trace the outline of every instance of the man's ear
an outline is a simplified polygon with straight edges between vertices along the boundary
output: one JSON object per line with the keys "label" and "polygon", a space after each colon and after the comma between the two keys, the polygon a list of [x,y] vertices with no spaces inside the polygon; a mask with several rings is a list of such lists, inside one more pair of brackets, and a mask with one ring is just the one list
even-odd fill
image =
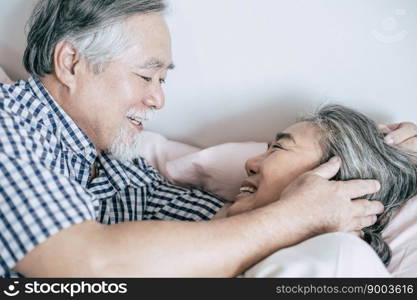
{"label": "man's ear", "polygon": [[82,71],[83,65],[82,57],[77,49],[70,43],[63,41],[65,42],[60,42],[56,45],[54,55],[54,72],[58,80],[65,86],[70,89],[74,88],[77,82],[77,76],[79,76]]}

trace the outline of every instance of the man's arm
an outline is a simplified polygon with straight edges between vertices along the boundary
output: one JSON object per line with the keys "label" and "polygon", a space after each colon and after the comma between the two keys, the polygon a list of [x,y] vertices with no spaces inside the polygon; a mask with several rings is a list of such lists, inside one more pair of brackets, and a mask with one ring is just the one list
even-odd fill
{"label": "man's arm", "polygon": [[378,184],[371,180],[343,182],[328,181],[339,169],[340,161],[334,160],[302,176],[287,188],[279,201],[247,213],[224,219],[194,223],[173,221],[152,221],[130,222],[108,226],[88,221],[61,231],[36,247],[17,264],[15,270],[29,277],[46,276],[102,276],[106,277],[119,276],[144,276],[149,277],[166,276],[194,277],[235,276],[264,257],[281,248],[292,245],[316,234],[331,231],[350,231],[371,225],[375,220],[375,214],[380,213],[382,205],[378,202],[363,200],[350,200],[366,194],[378,191]]}
{"label": "man's arm", "polygon": [[221,220],[191,223],[178,221],[152,221],[128,222],[110,226],[102,225],[90,221],[68,228],[53,236],[37,247],[20,261],[15,269],[26,276],[33,277],[131,277],[225,277],[234,276],[276,249],[288,246],[298,241],[294,230],[289,231],[285,229],[292,227],[299,227],[293,219],[287,216],[274,214],[275,222],[271,223],[270,212],[260,210],[251,213]]}

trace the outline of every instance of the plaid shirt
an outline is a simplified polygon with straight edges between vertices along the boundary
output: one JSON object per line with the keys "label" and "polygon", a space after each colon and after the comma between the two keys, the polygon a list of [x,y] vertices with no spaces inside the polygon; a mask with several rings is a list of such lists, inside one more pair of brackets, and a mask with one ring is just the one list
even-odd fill
{"label": "plaid shirt", "polygon": [[[105,154],[97,155],[94,145],[75,123],[53,99],[41,82],[37,79],[31,78],[27,81],[20,81],[13,85],[0,84],[0,252],[0,277],[12,277],[20,274],[11,271],[17,262],[37,245],[62,229],[87,220],[96,220],[104,224],[113,224],[124,221],[143,220],[181,220],[190,221],[209,220],[223,204],[223,200],[207,192],[196,189],[186,189],[175,186],[164,178],[142,158],[138,158],[132,163],[123,163]],[[98,174],[93,180],[89,180],[91,168],[95,161],[98,168]]]}

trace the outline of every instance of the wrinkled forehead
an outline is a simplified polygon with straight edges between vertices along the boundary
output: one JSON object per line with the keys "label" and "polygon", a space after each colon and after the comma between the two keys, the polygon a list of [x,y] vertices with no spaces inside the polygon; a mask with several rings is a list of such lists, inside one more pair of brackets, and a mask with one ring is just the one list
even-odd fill
{"label": "wrinkled forehead", "polygon": [[131,43],[131,47],[127,54],[132,58],[134,57],[136,63],[143,64],[148,64],[157,62],[157,64],[162,65],[166,68],[172,65],[171,42],[170,34],[164,18],[160,13],[151,13],[149,14],[132,16],[127,19],[127,28]]}
{"label": "wrinkled forehead", "polygon": [[156,13],[151,13],[139,15],[134,15],[127,18],[126,22],[129,29],[133,33],[142,37],[152,37],[159,38],[170,39],[169,29],[165,20],[162,14],[155,12]]}
{"label": "wrinkled forehead", "polygon": [[284,141],[288,143],[292,143],[295,147],[311,151],[322,152],[323,133],[320,128],[316,125],[312,123],[307,121],[302,121],[304,122],[299,122],[292,125],[277,134],[276,138],[280,140],[280,142]]}

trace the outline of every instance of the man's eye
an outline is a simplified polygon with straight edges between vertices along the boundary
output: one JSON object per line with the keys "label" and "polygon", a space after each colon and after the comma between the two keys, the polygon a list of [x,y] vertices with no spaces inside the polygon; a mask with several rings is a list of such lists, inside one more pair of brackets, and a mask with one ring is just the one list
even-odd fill
{"label": "man's eye", "polygon": [[147,82],[151,82],[152,80],[152,78],[150,77],[148,77],[140,75],[138,76]]}
{"label": "man's eye", "polygon": [[[152,82],[152,77],[143,76],[141,75],[137,75],[141,78],[147,82]],[[160,78],[162,79],[159,79],[160,84],[165,84],[166,80],[164,78]]]}

